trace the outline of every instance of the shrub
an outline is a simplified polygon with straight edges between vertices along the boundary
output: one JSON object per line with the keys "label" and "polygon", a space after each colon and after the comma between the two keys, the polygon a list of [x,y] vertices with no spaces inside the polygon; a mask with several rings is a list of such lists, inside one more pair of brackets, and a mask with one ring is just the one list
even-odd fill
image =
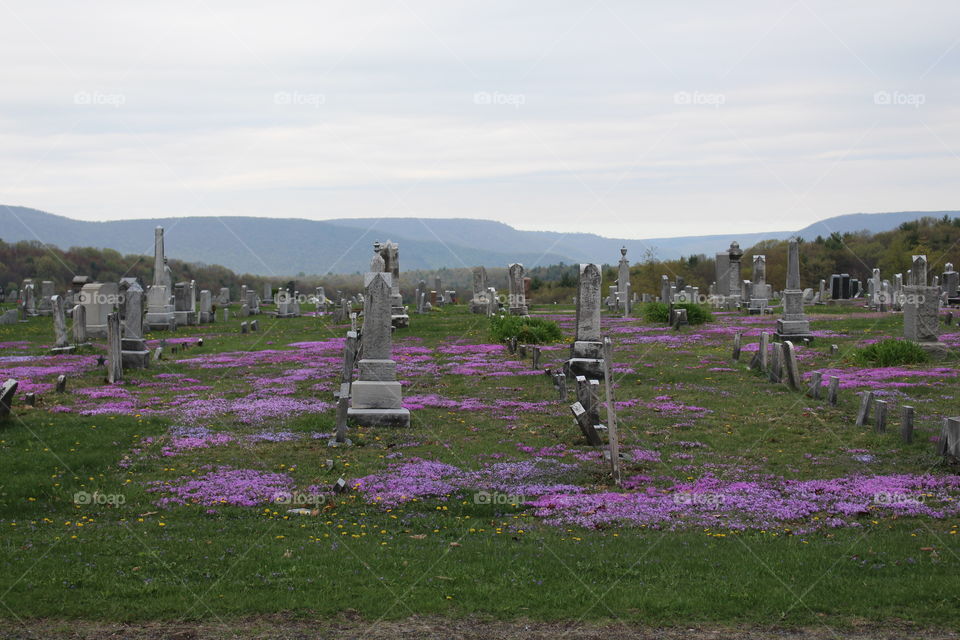
{"label": "shrub", "polygon": [[563,335],[559,325],[555,322],[541,318],[514,316],[507,315],[491,317],[490,332],[494,340],[498,342],[505,342],[511,338],[516,337],[518,342],[526,344],[542,344],[560,341]]}
{"label": "shrub", "polygon": [[853,359],[860,364],[868,364],[880,367],[887,367],[911,364],[926,363],[929,359],[929,354],[915,343],[907,340],[887,339],[875,343],[854,352]]}
{"label": "shrub", "polygon": [[[669,315],[670,309],[668,304],[660,302],[650,302],[643,305],[641,311],[642,317],[649,322],[669,323],[670,319]],[[692,325],[702,324],[713,320],[712,313],[704,306],[692,303],[677,303],[673,305],[674,309],[683,308],[687,310],[687,314],[688,322]]]}

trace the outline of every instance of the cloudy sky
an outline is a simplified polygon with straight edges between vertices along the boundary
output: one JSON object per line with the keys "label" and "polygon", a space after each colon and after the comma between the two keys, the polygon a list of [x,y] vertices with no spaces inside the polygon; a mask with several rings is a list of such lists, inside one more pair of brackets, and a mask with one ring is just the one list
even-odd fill
{"label": "cloudy sky", "polygon": [[795,229],[828,216],[854,212],[958,209],[957,176],[960,171],[960,2],[619,2],[615,0],[478,2],[387,0],[380,2],[57,2],[1,0],[0,13],[0,201],[88,220],[190,215],[256,215],[325,219],[343,217],[473,217],[499,220],[520,228],[580,231],[635,238]]}

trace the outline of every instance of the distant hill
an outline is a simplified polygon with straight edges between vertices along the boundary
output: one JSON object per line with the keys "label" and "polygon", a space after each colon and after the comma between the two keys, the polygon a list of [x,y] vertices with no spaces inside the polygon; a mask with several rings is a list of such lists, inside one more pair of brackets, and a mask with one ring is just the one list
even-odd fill
{"label": "distant hill", "polygon": [[733,239],[746,248],[762,240],[781,240],[797,233],[808,239],[838,231],[885,231],[922,216],[955,215],[959,212],[907,212],[872,214],[854,214],[832,217],[798,231],[640,239],[606,238],[593,234],[518,230],[500,222],[472,219],[426,219],[410,218],[309,220],[285,218],[231,217],[193,217],[94,222],[76,220],[24,207],[0,205],[0,238],[8,242],[35,240],[65,248],[76,246],[110,248],[123,253],[152,254],[153,228],[158,225],[165,227],[167,256],[191,262],[222,265],[237,272],[277,277],[303,274],[353,273],[367,270],[373,241],[391,239],[400,243],[401,268],[426,270],[476,266],[501,267],[511,262],[520,262],[529,267],[563,263],[572,264],[582,262],[615,263],[621,246],[627,246],[631,260],[640,262],[649,251],[662,261],[702,253],[710,256],[726,248]]}

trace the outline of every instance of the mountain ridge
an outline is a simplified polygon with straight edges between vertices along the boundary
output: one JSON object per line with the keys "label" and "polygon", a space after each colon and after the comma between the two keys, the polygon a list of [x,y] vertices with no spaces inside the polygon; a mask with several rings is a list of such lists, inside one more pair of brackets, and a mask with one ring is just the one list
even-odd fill
{"label": "mountain ridge", "polygon": [[960,215],[957,211],[865,213],[844,214],[822,220],[796,231],[725,234],[639,239],[605,237],[590,233],[519,230],[501,222],[468,218],[336,218],[325,220],[231,216],[199,216],[87,222],[26,207],[0,205],[0,239],[9,242],[34,240],[64,248],[82,246],[112,249],[125,254],[152,254],[153,228],[158,225],[165,227],[165,245],[168,256],[196,263],[221,265],[237,272],[277,277],[301,274],[355,273],[367,270],[373,241],[394,240],[400,244],[402,269],[434,270],[447,267],[502,266],[515,261],[530,266],[585,262],[614,263],[623,245],[634,263],[651,256],[664,260],[703,253],[710,256],[737,240],[744,249],[763,240],[782,240],[795,234],[808,240],[835,232],[886,231],[916,218]]}

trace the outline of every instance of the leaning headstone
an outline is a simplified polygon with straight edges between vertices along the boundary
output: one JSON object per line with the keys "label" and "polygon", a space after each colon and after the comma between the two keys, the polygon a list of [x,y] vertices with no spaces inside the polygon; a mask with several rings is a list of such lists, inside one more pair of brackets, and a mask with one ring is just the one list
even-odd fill
{"label": "leaning headstone", "polygon": [[576,402],[571,405],[571,410],[577,424],[587,441],[592,446],[602,446],[602,440],[596,430],[587,412],[580,402]]}
{"label": "leaning headstone", "polygon": [[914,426],[914,407],[905,405],[901,407],[901,437],[904,443],[908,444],[912,443]]}
{"label": "leaning headstone", "polygon": [[362,331],[363,357],[359,362],[359,379],[351,385],[351,407],[348,412],[349,419],[362,426],[394,426],[409,427],[411,414],[402,405],[401,385],[396,378],[396,364],[392,359],[392,321],[391,317],[392,275],[378,267],[376,255],[369,272],[365,277],[365,298],[364,319]]}
{"label": "leaning headstone", "polygon": [[886,430],[887,408],[887,401],[883,400],[876,400],[875,405],[875,422],[874,429],[876,433],[884,433]]}
{"label": "leaning headstone", "polygon": [[121,327],[119,313],[109,313],[107,319],[107,380],[111,385],[122,381],[123,377],[121,332]]}
{"label": "leaning headstone", "polygon": [[352,446],[352,441],[346,437],[348,425],[349,397],[341,395],[338,399],[336,412],[335,435],[327,444],[332,447],[345,446]]}
{"label": "leaning headstone", "polygon": [[11,379],[7,379],[0,388],[0,419],[4,419],[10,416],[13,399],[18,386],[18,381]]}
{"label": "leaning headstone", "polygon": [[575,338],[571,347],[570,356],[564,368],[567,374],[573,376],[581,375],[597,379],[603,376],[602,357],[600,297],[601,293],[601,274],[597,265],[591,263],[579,265],[578,290],[576,309],[576,319]]}
{"label": "leaning headstone", "polygon": [[781,346],[783,358],[783,364],[786,375],[786,379],[788,386],[795,391],[800,391],[801,381],[796,356],[794,344],[790,341],[784,341]]}
{"label": "leaning headstone", "polygon": [[937,448],[939,456],[948,456],[954,459],[960,459],[960,417],[947,417],[943,419],[942,428]]}
{"label": "leaning headstone", "polygon": [[734,336],[733,349],[732,356],[732,360],[736,362],[740,360],[741,348],[742,332],[737,331]]}
{"label": "leaning headstone", "polygon": [[871,406],[873,399],[873,391],[864,391],[860,393],[861,399],[855,425],[859,427],[865,426],[869,418]]}

